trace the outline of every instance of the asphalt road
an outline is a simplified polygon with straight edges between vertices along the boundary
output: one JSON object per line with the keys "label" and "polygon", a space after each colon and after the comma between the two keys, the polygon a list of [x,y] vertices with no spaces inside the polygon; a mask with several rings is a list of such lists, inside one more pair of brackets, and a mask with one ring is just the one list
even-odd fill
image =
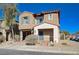
{"label": "asphalt road", "polygon": [[5,49],[0,49],[0,55],[67,55],[69,54],[57,53],[52,53],[44,52],[40,52],[28,51],[17,50]]}

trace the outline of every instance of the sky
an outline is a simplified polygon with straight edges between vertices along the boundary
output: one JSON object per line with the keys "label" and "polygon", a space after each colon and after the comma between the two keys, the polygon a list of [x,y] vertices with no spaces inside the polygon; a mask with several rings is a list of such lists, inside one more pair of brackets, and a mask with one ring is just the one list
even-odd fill
{"label": "sky", "polygon": [[[64,31],[62,30],[67,31],[72,34],[79,31],[79,4],[75,3],[77,4],[73,3],[75,4],[69,3],[70,4],[66,3],[62,3],[64,4],[60,3],[59,4],[57,3],[24,3],[26,4],[21,3],[23,4],[18,4],[17,7],[18,8],[20,12],[28,11],[34,13],[39,13],[43,11],[50,10],[60,10],[60,30],[62,31]],[[0,18],[2,18],[2,13],[0,9]]]}

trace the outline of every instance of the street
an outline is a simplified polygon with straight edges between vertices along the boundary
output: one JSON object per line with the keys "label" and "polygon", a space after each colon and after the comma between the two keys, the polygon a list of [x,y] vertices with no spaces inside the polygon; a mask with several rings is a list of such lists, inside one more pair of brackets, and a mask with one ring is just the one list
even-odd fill
{"label": "street", "polygon": [[24,51],[20,50],[22,51],[18,50],[6,49],[0,49],[0,55],[70,55],[68,54],[58,53],[54,53],[42,52],[38,52],[28,51]]}

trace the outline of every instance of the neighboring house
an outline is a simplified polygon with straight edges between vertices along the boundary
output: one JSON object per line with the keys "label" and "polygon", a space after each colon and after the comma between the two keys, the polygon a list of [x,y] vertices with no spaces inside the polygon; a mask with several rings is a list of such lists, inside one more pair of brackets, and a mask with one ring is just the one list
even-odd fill
{"label": "neighboring house", "polygon": [[2,20],[0,18],[0,32],[2,32],[2,30],[1,26]]}
{"label": "neighboring house", "polygon": [[68,37],[74,39],[79,39],[79,34],[73,34]]}
{"label": "neighboring house", "polygon": [[[1,20],[0,23],[0,33],[1,31],[3,35],[6,39],[6,41],[10,41],[11,39],[11,32],[10,28],[6,29],[7,27],[5,29],[5,24],[4,20]],[[17,21],[16,21],[13,27],[15,31],[15,32],[19,32],[18,26],[19,22]],[[18,33],[18,35],[19,35],[19,34]]]}
{"label": "neighboring house", "polygon": [[4,33],[2,32],[4,31],[2,25],[3,19],[0,19],[0,32]]}
{"label": "neighboring house", "polygon": [[59,13],[61,13],[57,10],[53,10],[55,11],[48,11],[37,14],[34,14],[30,12],[25,12],[21,13],[21,15],[19,17],[19,24],[20,36],[20,40],[24,40],[26,36],[31,34],[31,30],[34,30],[34,33],[33,34],[38,36],[39,40],[46,40],[51,41],[55,43],[58,43],[60,39],[60,32],[59,25],[60,27],[59,21],[60,23],[59,17],[60,19],[59,15],[60,17]]}

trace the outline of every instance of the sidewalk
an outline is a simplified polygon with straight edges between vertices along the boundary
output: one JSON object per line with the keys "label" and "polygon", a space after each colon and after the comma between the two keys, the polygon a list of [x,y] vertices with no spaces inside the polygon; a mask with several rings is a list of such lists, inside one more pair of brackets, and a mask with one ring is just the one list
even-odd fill
{"label": "sidewalk", "polygon": [[[57,47],[50,47],[38,46],[39,47],[35,46],[13,46],[15,47],[11,47],[7,49],[13,49],[26,51],[33,51],[44,52],[55,53],[59,53],[72,54],[79,54],[79,49],[75,49],[73,47],[71,51],[71,48],[66,48],[68,47],[63,48],[59,47],[61,48]],[[70,49],[70,50],[69,51],[69,49]]]}

